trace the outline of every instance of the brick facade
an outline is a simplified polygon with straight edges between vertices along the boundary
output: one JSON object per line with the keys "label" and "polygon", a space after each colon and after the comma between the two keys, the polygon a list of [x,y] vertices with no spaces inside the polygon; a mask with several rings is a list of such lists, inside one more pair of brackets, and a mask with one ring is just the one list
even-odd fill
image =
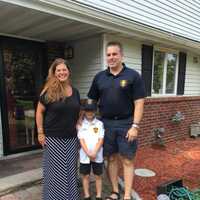
{"label": "brick facade", "polygon": [[[157,128],[165,128],[163,135],[164,142],[167,142],[177,140],[181,138],[184,138],[189,136],[190,129],[190,125],[193,123],[200,122],[200,97],[187,97],[181,96],[179,97],[173,97],[151,98],[147,98],[145,101],[144,115],[141,124],[141,128],[139,136],[139,142],[141,146],[149,145],[155,142],[154,129]],[[184,118],[180,123],[175,123],[171,121],[172,116],[174,116],[178,110],[183,114]]]}

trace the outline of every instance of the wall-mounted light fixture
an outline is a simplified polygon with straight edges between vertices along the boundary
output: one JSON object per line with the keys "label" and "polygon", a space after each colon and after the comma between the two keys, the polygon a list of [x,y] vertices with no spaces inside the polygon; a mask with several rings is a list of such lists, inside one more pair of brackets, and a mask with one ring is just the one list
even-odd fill
{"label": "wall-mounted light fixture", "polygon": [[199,57],[195,56],[193,58],[193,63],[198,63],[198,58]]}
{"label": "wall-mounted light fixture", "polygon": [[65,48],[64,53],[65,58],[68,59],[72,59],[74,56],[74,50],[72,46],[67,46],[69,47]]}

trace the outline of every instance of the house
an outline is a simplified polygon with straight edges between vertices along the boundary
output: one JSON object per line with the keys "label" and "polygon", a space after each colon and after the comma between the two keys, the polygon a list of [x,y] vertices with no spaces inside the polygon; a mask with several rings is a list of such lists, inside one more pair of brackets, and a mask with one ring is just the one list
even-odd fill
{"label": "house", "polygon": [[99,71],[106,68],[105,57],[105,46],[107,42],[115,40],[120,41],[124,46],[125,55],[124,60],[128,66],[140,72],[145,82],[148,96],[145,102],[145,111],[139,138],[141,146],[155,142],[155,130],[164,130],[163,137],[166,142],[188,136],[191,123],[199,122],[200,114],[200,28],[200,4],[196,1],[187,1],[125,0],[98,0],[94,1],[90,0],[40,0],[36,1],[14,0],[0,0],[0,75],[1,100],[0,139],[0,156],[26,151],[39,148],[37,142],[34,124],[34,111],[40,89],[48,70],[49,65],[55,57],[64,57],[69,60],[72,70],[72,82],[80,90],[81,98],[85,98],[94,75]]}

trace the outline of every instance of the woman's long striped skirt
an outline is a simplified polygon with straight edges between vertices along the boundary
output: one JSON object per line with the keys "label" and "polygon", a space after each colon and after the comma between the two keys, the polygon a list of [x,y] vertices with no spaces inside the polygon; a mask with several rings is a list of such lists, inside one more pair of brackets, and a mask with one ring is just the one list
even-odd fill
{"label": "woman's long striped skirt", "polygon": [[77,163],[78,159],[78,138],[73,138],[67,139],[50,137],[46,137],[46,145],[44,149],[43,166],[43,200],[80,200],[78,185]]}

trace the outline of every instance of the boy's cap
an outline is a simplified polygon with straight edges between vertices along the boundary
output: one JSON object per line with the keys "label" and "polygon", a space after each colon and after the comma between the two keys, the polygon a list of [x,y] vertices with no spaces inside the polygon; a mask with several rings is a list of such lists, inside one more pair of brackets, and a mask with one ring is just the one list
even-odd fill
{"label": "boy's cap", "polygon": [[95,102],[93,100],[89,99],[87,99],[83,107],[84,110],[96,111],[97,110],[97,106]]}

